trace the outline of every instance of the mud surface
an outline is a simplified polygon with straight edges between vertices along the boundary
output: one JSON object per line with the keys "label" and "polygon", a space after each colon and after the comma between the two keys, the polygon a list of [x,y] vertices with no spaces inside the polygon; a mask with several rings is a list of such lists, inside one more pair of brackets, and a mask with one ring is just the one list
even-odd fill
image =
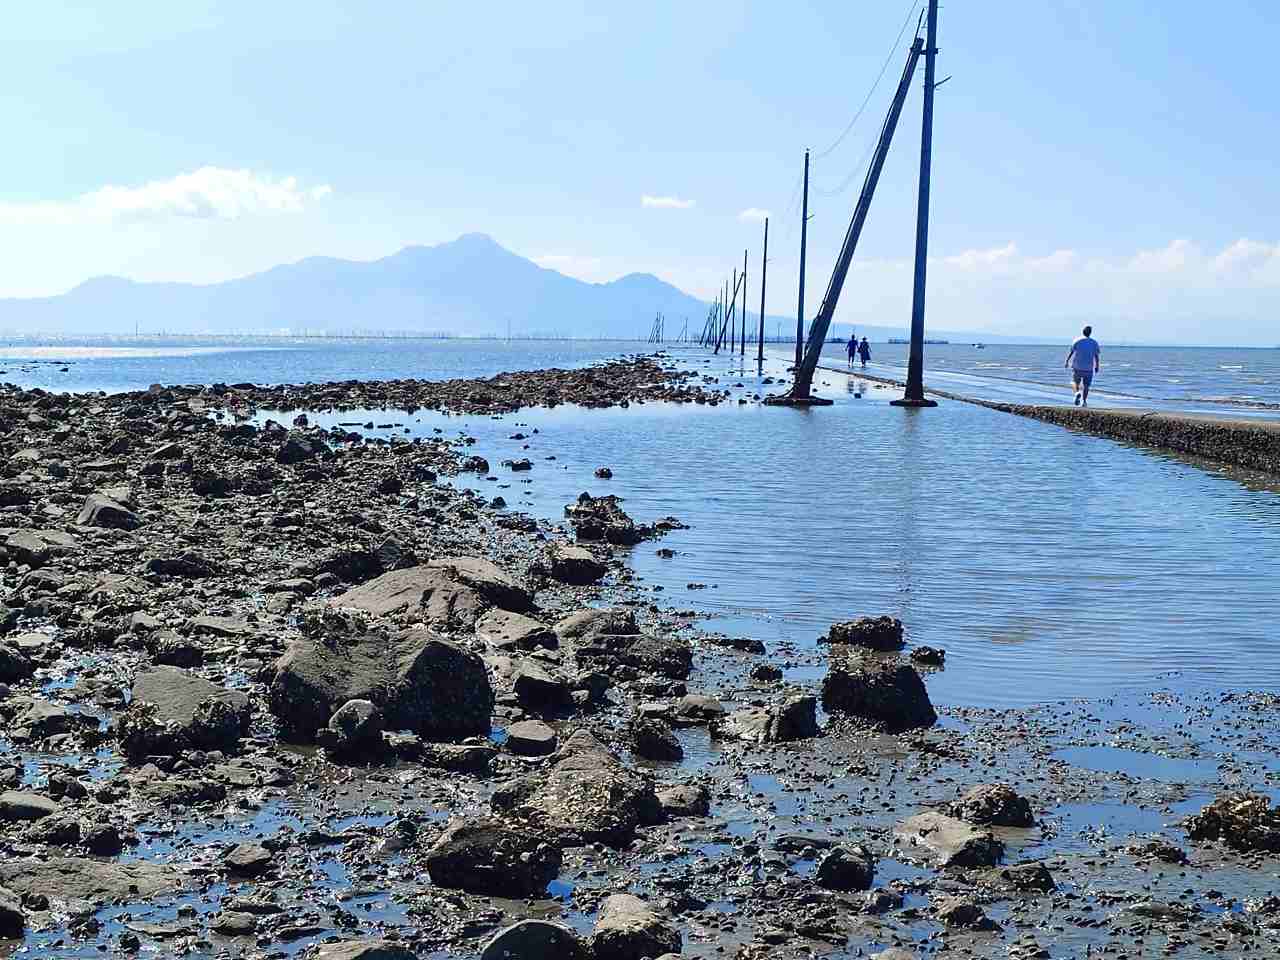
{"label": "mud surface", "polygon": [[[1152,694],[1003,711],[950,709],[919,699],[940,659],[847,624],[813,652],[704,635],[692,613],[654,605],[606,534],[532,520],[444,481],[475,464],[465,439],[371,440],[363,422],[327,432],[308,427],[305,411],[413,407],[491,414],[550,403],[719,402],[724,397],[655,360],[633,360],[587,371],[543,371],[476,381],[172,388],[108,397],[0,389],[0,744],[0,935],[33,955],[339,956],[335,943],[390,941],[421,957],[474,955],[518,920],[550,920],[571,932],[528,924],[504,943],[556,942],[557,955],[655,956],[678,945],[685,956],[860,956],[887,949],[991,957],[1280,955],[1274,801],[1280,781],[1276,696],[1262,693]],[[608,504],[603,529],[678,528],[679,518],[627,517]],[[249,423],[258,409],[297,412],[288,425]]]}

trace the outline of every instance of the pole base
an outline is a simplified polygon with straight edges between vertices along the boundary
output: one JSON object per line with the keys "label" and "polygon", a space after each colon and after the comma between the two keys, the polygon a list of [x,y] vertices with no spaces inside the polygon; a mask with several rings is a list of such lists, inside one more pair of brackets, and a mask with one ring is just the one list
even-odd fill
{"label": "pole base", "polygon": [[764,399],[763,404],[770,406],[809,407],[818,406],[830,406],[834,404],[832,400],[813,396],[796,398],[790,395],[769,395]]}
{"label": "pole base", "polygon": [[926,398],[914,399],[905,397],[897,400],[890,401],[890,405],[899,407],[910,408],[932,408],[938,406],[937,402]]}

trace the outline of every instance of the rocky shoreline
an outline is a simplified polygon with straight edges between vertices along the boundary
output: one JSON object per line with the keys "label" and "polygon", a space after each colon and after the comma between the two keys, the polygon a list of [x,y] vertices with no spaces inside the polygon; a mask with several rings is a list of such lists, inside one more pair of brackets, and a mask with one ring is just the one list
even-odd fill
{"label": "rocky shoreline", "polygon": [[[475,381],[161,387],[130,395],[62,395],[0,387],[0,714],[4,721],[0,803],[0,937],[38,953],[340,958],[741,956],[1038,956],[1275,953],[1280,822],[1264,796],[1280,774],[1275,697],[1146,695],[1124,704],[1069,704],[1015,711],[952,711],[930,702],[927,680],[945,653],[911,645],[900,623],[880,616],[836,624],[813,652],[702,633],[692,612],[662,608],[631,578],[625,550],[679,528],[678,518],[629,518],[617,498],[587,496],[567,505],[564,525],[539,522],[445,481],[462,471],[491,472],[462,439],[371,439],[362,419],[326,431],[310,426],[307,413],[427,409],[494,416],[530,406],[724,402],[714,383],[646,357],[583,370],[521,372]],[[1102,745],[1135,758],[1088,773],[1061,758]],[[1172,761],[1174,780],[1124,767]],[[783,668],[808,663],[815,680],[786,681]]]}

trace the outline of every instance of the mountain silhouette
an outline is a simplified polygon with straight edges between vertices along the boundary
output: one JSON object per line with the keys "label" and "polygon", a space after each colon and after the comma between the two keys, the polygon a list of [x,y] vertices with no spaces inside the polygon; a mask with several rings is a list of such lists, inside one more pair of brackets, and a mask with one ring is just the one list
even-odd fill
{"label": "mountain silhouette", "polygon": [[371,332],[437,332],[467,335],[551,335],[575,337],[646,337],[656,312],[665,312],[668,336],[675,337],[687,316],[691,330],[701,331],[708,305],[654,276],[634,273],[607,283],[587,283],[540,266],[508,250],[484,234],[472,233],[436,246],[410,246],[384,258],[366,262],[317,256],[218,284],[143,283],[112,276],[92,278],[63,295],[44,298],[0,299],[0,330],[55,335],[124,334],[263,333],[283,330],[332,333]]}

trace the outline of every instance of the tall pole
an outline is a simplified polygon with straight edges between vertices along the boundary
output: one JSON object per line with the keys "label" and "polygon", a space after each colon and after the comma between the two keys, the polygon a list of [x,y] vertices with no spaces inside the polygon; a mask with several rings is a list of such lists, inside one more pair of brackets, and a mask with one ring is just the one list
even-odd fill
{"label": "tall pole", "polygon": [[763,363],[763,350],[765,315],[765,293],[767,270],[768,216],[765,220],[762,260],[761,287],[761,294],[758,333],[758,346],[757,363],[760,368]]}
{"label": "tall pole", "polygon": [[807,235],[809,179],[810,157],[809,152],[806,148],[804,164],[802,218],[801,227],[798,306],[797,317],[795,355],[795,366],[799,369],[802,359],[804,303],[805,270]]}
{"label": "tall pole", "polygon": [[904,396],[901,400],[891,402],[895,405],[919,407],[936,406],[936,402],[925,399],[923,384],[923,350],[931,163],[931,155],[935,78],[938,1],[928,0],[927,29],[918,205],[913,299],[907,381]]}
{"label": "tall pole", "polygon": [[745,358],[745,347],[746,325],[748,317],[747,302],[747,276],[748,250],[744,248],[744,255],[742,279],[742,314],[740,322],[740,358]]}

